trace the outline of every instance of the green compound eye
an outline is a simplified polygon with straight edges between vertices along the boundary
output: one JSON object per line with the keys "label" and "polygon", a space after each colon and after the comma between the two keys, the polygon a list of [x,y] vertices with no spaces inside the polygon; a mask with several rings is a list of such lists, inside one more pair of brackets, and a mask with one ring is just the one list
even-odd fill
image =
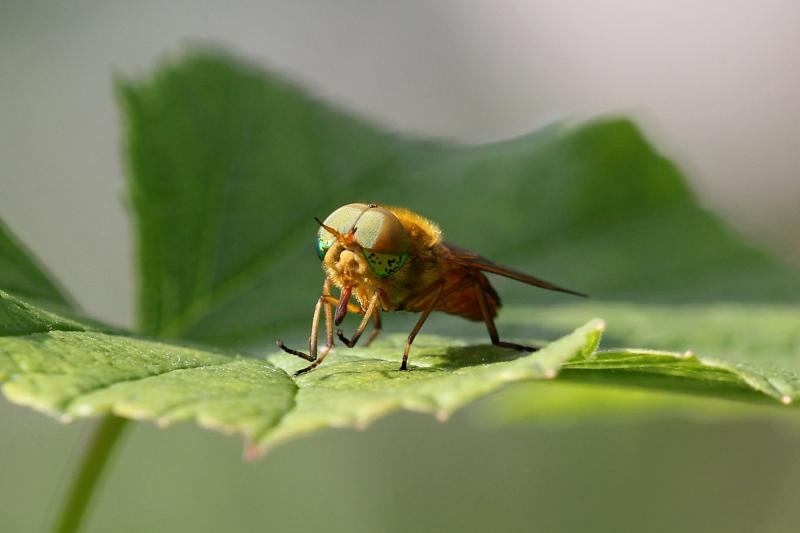
{"label": "green compound eye", "polygon": [[374,252],[364,248],[364,253],[368,263],[374,273],[380,277],[387,277],[401,269],[408,259],[408,253],[398,254],[391,254]]}
{"label": "green compound eye", "polygon": [[328,250],[332,245],[334,241],[332,240],[325,240],[318,237],[316,245],[317,254],[320,260],[323,261]]}

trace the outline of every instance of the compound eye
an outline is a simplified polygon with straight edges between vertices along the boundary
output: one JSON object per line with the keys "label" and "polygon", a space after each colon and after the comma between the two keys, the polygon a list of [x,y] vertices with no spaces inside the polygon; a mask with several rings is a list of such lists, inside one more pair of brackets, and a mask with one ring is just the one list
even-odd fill
{"label": "compound eye", "polygon": [[397,254],[381,253],[366,249],[364,249],[364,254],[370,267],[375,274],[380,277],[387,277],[393,274],[402,268],[408,259],[408,253]]}
{"label": "compound eye", "polygon": [[[324,224],[332,228],[336,231],[342,234],[346,234],[351,231],[359,217],[369,207],[365,204],[349,204],[339,208],[332,213],[325,219]],[[318,232],[318,237],[316,245],[317,254],[322,262],[328,250],[336,241],[336,236],[328,231],[324,228],[320,228]]]}
{"label": "compound eye", "polygon": [[[334,229],[342,234],[346,234],[352,230],[361,216],[369,207],[365,204],[356,204],[344,205],[333,212],[324,220],[324,224]],[[334,237],[322,228],[320,230],[320,236]]]}
{"label": "compound eye", "polygon": [[392,212],[384,208],[377,207],[366,210],[359,218],[355,225],[355,238],[362,248],[381,254],[392,254],[399,256],[408,252],[409,244],[409,237],[401,222]]}
{"label": "compound eye", "polygon": [[321,237],[318,237],[316,245],[316,250],[320,261],[324,260],[326,254],[335,241],[335,239],[325,239]]}

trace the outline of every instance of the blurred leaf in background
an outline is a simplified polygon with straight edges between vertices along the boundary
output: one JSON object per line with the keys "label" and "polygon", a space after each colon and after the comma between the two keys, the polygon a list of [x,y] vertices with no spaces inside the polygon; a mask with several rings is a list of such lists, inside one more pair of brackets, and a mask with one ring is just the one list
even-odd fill
{"label": "blurred leaf in background", "polygon": [[[589,292],[594,300],[661,302],[749,301],[794,302],[800,294],[798,274],[758,249],[747,246],[697,204],[676,168],[651,148],[632,124],[624,120],[605,120],[578,127],[555,126],[537,133],[493,145],[470,147],[438,142],[418,142],[385,132],[320,104],[280,80],[240,60],[206,51],[163,65],[152,79],[120,82],[119,95],[125,111],[131,162],[130,185],[139,230],[140,310],[145,330],[235,346],[272,338],[307,317],[321,283],[319,265],[308,259],[315,230],[314,216],[324,217],[343,203],[366,200],[406,206],[440,223],[448,239],[491,257]],[[564,302],[566,298],[532,290],[501,291],[509,302]]]}

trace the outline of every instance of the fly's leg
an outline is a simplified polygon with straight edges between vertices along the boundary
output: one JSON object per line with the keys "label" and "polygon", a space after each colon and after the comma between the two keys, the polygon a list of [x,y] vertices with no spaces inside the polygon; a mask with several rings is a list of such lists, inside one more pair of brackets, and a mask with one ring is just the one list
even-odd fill
{"label": "fly's leg", "polygon": [[[324,350],[320,357],[320,361],[326,357],[333,347],[334,342],[333,337],[333,303],[329,301],[332,297],[330,293],[330,280],[326,279],[323,285],[323,294],[324,302],[323,306],[325,315],[326,335],[326,345]],[[309,339],[310,347],[312,342],[316,347],[317,337],[316,333],[312,333],[313,339]]]}
{"label": "fly's leg", "polygon": [[330,293],[330,281],[326,279],[323,285],[323,293],[318,300],[313,313],[311,331],[309,338],[309,347],[308,354],[288,347],[280,340],[277,341],[277,346],[286,352],[312,362],[317,361],[317,342],[320,314],[323,307],[325,311],[326,325],[326,346],[322,355],[323,359],[333,347],[332,305],[339,303]]}
{"label": "fly's leg", "polygon": [[350,306],[349,301],[353,286],[345,286],[342,290],[340,296],[339,302],[336,311],[335,315],[334,324],[338,326],[343,320]]}
{"label": "fly's leg", "polygon": [[369,347],[370,345],[380,332],[382,328],[382,324],[380,316],[380,312],[378,308],[376,308],[373,315],[373,328],[367,340],[364,344],[364,347]]}
{"label": "fly's leg", "polygon": [[350,348],[354,347],[366,328],[373,314],[377,309],[377,305],[379,300],[380,292],[376,290],[372,297],[362,320],[352,338],[347,340],[340,328],[337,332],[338,338],[346,345]]}
{"label": "fly's leg", "polygon": [[400,370],[407,370],[407,362],[411,346],[416,336],[439,300],[442,294],[444,287],[444,280],[440,279],[432,284],[429,288],[435,291],[435,295],[431,300],[431,302],[417,322],[407,339]]}
{"label": "fly's leg", "polygon": [[330,352],[333,346],[333,311],[331,306],[326,306],[325,314],[326,322],[326,334],[327,344],[325,349],[322,353],[319,358],[315,360],[308,366],[297,371],[292,375],[295,377],[299,376],[311,371],[322,363]]}
{"label": "fly's leg", "polygon": [[[308,359],[312,364],[295,372],[294,375],[296,377],[309,372],[321,364],[330,352],[333,346],[333,333],[334,319],[333,306],[337,305],[337,315],[341,313],[343,317],[349,309],[359,314],[365,313],[363,309],[348,303],[350,291],[346,289],[342,292],[342,297],[338,300],[330,294],[330,284],[327,279],[320,300],[324,302],[325,308],[326,336],[326,347],[319,358]],[[312,334],[316,342],[316,334],[312,329]]]}
{"label": "fly's leg", "polygon": [[500,340],[495,324],[488,307],[483,289],[479,283],[475,283],[474,288],[477,299],[493,345],[508,348],[529,352],[538,351],[537,347],[527,346]]}
{"label": "fly's leg", "polygon": [[333,307],[332,303],[326,301],[324,307],[326,330],[326,348],[321,357],[324,358],[332,348],[334,343],[333,334]]}
{"label": "fly's leg", "polygon": [[[339,307],[340,299],[332,295],[323,295],[325,303],[327,303],[334,307]],[[357,314],[363,315],[365,311],[361,307],[355,304],[349,303],[347,305],[347,311]]]}
{"label": "fly's leg", "polygon": [[287,353],[292,354],[312,362],[316,361],[317,357],[317,343],[316,345],[318,330],[319,320],[321,309],[324,303],[324,296],[320,296],[318,300],[313,314],[311,332],[309,339],[309,354],[287,347],[282,340],[277,340],[276,345]]}

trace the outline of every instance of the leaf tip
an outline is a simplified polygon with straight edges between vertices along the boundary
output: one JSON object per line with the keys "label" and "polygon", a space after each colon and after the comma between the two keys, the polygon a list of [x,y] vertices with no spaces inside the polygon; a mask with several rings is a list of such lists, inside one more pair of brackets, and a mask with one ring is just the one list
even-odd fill
{"label": "leaf tip", "polygon": [[265,448],[254,443],[249,442],[245,444],[243,452],[243,457],[246,462],[251,462],[257,459],[265,453]]}

